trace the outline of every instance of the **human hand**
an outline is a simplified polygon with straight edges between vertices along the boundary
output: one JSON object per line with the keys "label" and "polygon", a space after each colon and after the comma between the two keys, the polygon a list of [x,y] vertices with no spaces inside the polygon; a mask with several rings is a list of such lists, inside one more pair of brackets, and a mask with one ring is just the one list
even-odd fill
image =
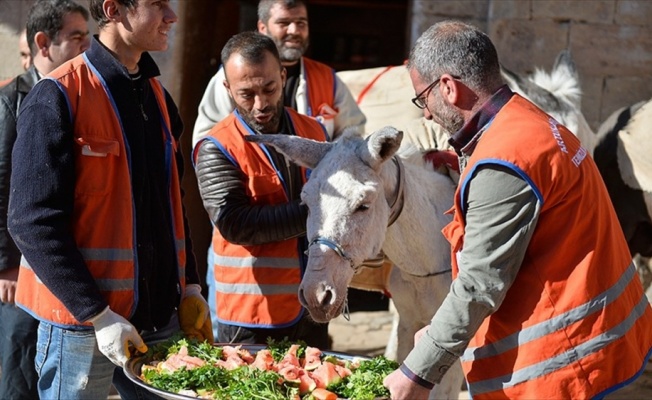
{"label": "human hand", "polygon": [[130,342],[135,349],[142,353],[147,352],[147,347],[133,325],[120,315],[114,312],[107,306],[101,313],[88,320],[94,325],[96,338],[100,352],[106,356],[112,363],[123,368],[131,354],[129,348]]}
{"label": "human hand", "polygon": [[210,312],[208,304],[201,293],[201,287],[197,284],[188,284],[185,289],[185,293],[179,308],[179,321],[181,328],[185,334],[189,337],[195,338],[201,341],[206,340],[210,343],[214,342]]}
{"label": "human hand", "polygon": [[459,163],[457,154],[451,150],[430,150],[423,154],[424,161],[431,162],[434,168],[437,168],[441,166],[444,166],[459,173],[460,171]]}
{"label": "human hand", "polygon": [[385,377],[383,384],[390,392],[390,398],[393,400],[401,400],[405,399],[414,400],[427,399],[429,395],[430,390],[414,382],[410,379],[400,370],[396,370]]}
{"label": "human hand", "polygon": [[337,116],[338,112],[328,105],[328,104],[324,103],[319,106],[315,118],[321,123],[329,134],[333,134],[334,130],[335,117]]}
{"label": "human hand", "polygon": [[19,267],[10,268],[0,271],[0,302],[4,303],[13,304],[15,299],[16,283],[18,277],[18,273]]}

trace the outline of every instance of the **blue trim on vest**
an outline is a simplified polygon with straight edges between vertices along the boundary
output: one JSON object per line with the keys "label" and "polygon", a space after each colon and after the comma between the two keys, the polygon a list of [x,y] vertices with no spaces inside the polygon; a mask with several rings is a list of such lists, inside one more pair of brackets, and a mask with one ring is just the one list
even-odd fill
{"label": "blue trim on vest", "polygon": [[312,117],[313,115],[312,107],[309,94],[310,94],[310,89],[308,83],[308,73],[304,60],[303,56],[301,59],[301,65],[303,73],[303,78],[305,82],[305,96],[307,108],[306,109],[306,115]]}
{"label": "blue trim on vest", "polygon": [[[196,144],[194,152],[198,152],[199,147],[201,143],[205,141],[209,141],[213,143],[227,158],[230,162],[240,169],[238,162],[236,160],[221,143],[215,138],[211,136],[205,136],[200,139]],[[194,156],[193,158],[193,166],[194,164]]]}
{"label": "blue trim on vest", "polygon": [[47,79],[53,81],[62,93],[66,101],[68,108],[70,121],[71,125],[74,125],[74,116],[73,116],[71,103],[67,92],[63,86],[61,82],[51,77],[46,77],[43,79]]}
{"label": "blue trim on vest", "polygon": [[56,323],[51,320],[43,318],[35,313],[25,305],[16,301],[15,305],[22,310],[28,314],[33,318],[38,321],[43,321],[53,326],[60,328],[76,331],[86,331],[94,329],[92,325],[87,326],[85,325],[74,325],[62,324]]}
{"label": "blue trim on vest", "polygon": [[510,162],[504,160],[493,158],[489,158],[480,160],[474,164],[467,174],[464,180],[460,185],[461,207],[464,214],[466,213],[465,204],[466,193],[469,183],[478,167],[486,165],[500,165],[513,171],[529,184],[538,200],[543,204],[544,202],[543,195],[533,181],[521,168]]}
{"label": "blue trim on vest", "polygon": [[[154,96],[158,106],[160,123],[163,131],[164,139],[167,190],[169,198],[168,202],[170,222],[170,227],[174,240],[178,282],[177,289],[180,296],[186,287],[181,288],[181,283],[185,278],[182,274],[186,275],[186,270],[188,255],[187,251],[185,257],[185,262],[182,267],[180,260],[180,247],[177,236],[177,219],[173,208],[172,179],[172,174],[179,172],[173,171],[174,143],[174,139],[171,130],[171,126],[168,126],[162,111],[164,106],[167,111],[167,104],[159,104],[159,98],[154,92]],[[165,102],[166,94],[163,86],[157,78],[150,78],[148,81],[152,87],[156,84],[162,95],[160,101]],[[185,236],[185,227],[181,227],[184,232],[184,242],[187,238]],[[179,178],[179,184],[181,184],[181,178]],[[136,267],[136,276],[138,270]],[[184,252],[185,250],[185,242],[184,244]],[[169,119],[169,112],[167,112],[168,116]]]}
{"label": "blue trim on vest", "polygon": [[642,366],[636,374],[630,378],[618,384],[613,386],[610,388],[605,390],[592,398],[595,400],[600,400],[611,393],[615,392],[623,387],[628,385],[640,377],[646,369],[646,367],[649,361],[650,357],[652,357],[652,348],[651,348],[644,359]]}

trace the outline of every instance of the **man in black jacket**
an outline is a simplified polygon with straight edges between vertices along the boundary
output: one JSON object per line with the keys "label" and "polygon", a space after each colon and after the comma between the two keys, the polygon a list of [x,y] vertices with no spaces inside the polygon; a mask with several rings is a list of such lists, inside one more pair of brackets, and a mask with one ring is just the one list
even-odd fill
{"label": "man in black jacket", "polygon": [[7,232],[7,214],[11,169],[11,154],[16,137],[18,112],[22,101],[37,81],[63,63],[84,51],[89,45],[88,11],[82,6],[70,0],[47,0],[36,3],[29,11],[27,25],[27,35],[33,62],[26,72],[18,76],[0,90],[0,322],[0,359],[2,372],[0,382],[0,399],[33,399],[38,397],[36,385],[38,379],[34,366],[38,321],[14,305],[14,297],[19,266],[20,254],[15,244]]}

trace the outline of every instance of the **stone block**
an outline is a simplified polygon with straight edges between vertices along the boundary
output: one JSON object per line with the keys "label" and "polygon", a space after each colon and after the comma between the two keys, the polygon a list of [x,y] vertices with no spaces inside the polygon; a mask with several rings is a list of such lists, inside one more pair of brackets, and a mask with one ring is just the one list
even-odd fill
{"label": "stone block", "polygon": [[570,30],[570,46],[577,64],[587,73],[593,75],[632,76],[652,76],[652,26],[626,26],[595,24],[578,24],[572,23]]}
{"label": "stone block", "polygon": [[569,21],[599,23],[612,23],[615,11],[615,0],[594,0],[572,1],[566,0],[562,1],[558,0],[537,0],[532,2],[532,18],[536,20],[542,18],[550,18],[559,21]]}
{"label": "stone block", "polygon": [[0,64],[0,81],[20,74],[23,70],[20,63],[18,44],[18,35],[15,33],[0,32],[0,54],[3,60]]}
{"label": "stone block", "polygon": [[582,113],[593,131],[596,132],[602,120],[600,112],[602,101],[603,84],[604,80],[602,76],[582,74],[580,70],[580,81],[582,92]]}
{"label": "stone block", "polygon": [[468,0],[462,1],[440,0],[415,0],[413,4],[413,14],[427,14],[437,16],[445,16],[448,18],[463,19],[476,19],[483,20],[487,18],[490,2],[485,0]]}
{"label": "stone block", "polygon": [[496,0],[490,2],[489,9],[489,20],[498,19],[531,19],[532,15],[531,10],[531,0]]}
{"label": "stone block", "polygon": [[648,0],[621,0],[616,3],[616,8],[614,20],[617,25],[634,25],[649,26],[652,22],[652,2]]}
{"label": "stone block", "polygon": [[501,63],[511,70],[518,73],[532,73],[536,67],[549,71],[553,64],[559,52],[567,47],[568,23],[560,23],[549,20],[530,21],[518,20],[499,19],[490,21],[488,34],[496,46]]}
{"label": "stone block", "polygon": [[646,76],[614,76],[606,77],[602,97],[603,98],[600,113],[600,120],[603,121],[613,112],[618,109],[625,106],[629,106],[643,100],[647,100],[652,99],[652,85],[650,79],[650,75]]}

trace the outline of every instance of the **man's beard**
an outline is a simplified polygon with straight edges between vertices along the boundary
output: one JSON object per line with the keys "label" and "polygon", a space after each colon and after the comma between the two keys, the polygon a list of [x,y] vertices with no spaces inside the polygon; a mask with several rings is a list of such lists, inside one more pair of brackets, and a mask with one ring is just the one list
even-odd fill
{"label": "man's beard", "polygon": [[306,38],[306,40],[302,40],[300,48],[291,48],[286,46],[285,41],[291,38],[296,37],[288,35],[280,40],[273,38],[274,41],[279,51],[281,62],[295,62],[299,60],[303,55],[307,49],[310,41]]}
{"label": "man's beard", "polygon": [[433,107],[434,112],[428,109],[435,118],[435,122],[439,123],[448,133],[452,135],[464,126],[464,121],[463,116],[458,113],[454,108],[444,101],[440,94],[436,93],[434,94],[435,100]]}
{"label": "man's beard", "polygon": [[[259,133],[278,133],[280,122],[284,109],[283,100],[283,96],[281,96],[276,106],[276,109],[271,119],[267,122],[263,124],[257,122],[254,116],[254,109],[250,112],[236,104],[236,108],[247,125]],[[270,111],[274,109],[274,106],[270,105],[263,110],[263,114]]]}

